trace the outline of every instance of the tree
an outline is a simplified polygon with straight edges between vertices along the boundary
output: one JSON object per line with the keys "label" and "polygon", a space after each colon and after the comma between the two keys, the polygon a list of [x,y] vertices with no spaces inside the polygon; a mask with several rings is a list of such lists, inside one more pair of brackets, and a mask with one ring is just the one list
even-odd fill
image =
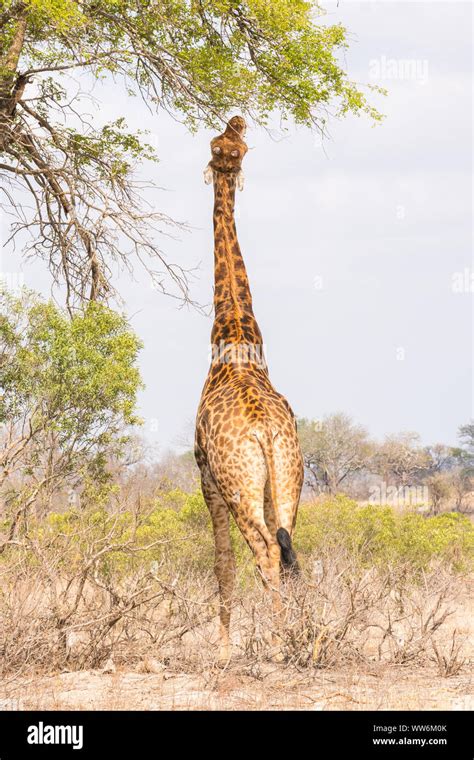
{"label": "tree", "polygon": [[449,476],[445,473],[438,472],[428,478],[427,481],[430,493],[433,513],[438,515],[442,504],[451,495],[451,484]]}
{"label": "tree", "polygon": [[463,510],[465,497],[473,490],[474,479],[471,470],[468,468],[458,468],[451,474],[451,484],[455,499],[455,507],[460,512]]}
{"label": "tree", "polygon": [[465,496],[472,491],[474,479],[474,423],[470,422],[460,427],[458,434],[461,445],[452,450],[455,469],[452,476],[452,484],[456,500],[456,510],[462,511]]}
{"label": "tree", "polygon": [[409,484],[429,467],[430,461],[427,451],[420,446],[418,433],[411,432],[403,432],[396,435],[387,436],[382,444],[378,445],[375,450],[371,465],[371,469],[383,478],[386,484],[393,480],[397,486],[404,486]]}
{"label": "tree", "polygon": [[157,489],[162,489],[179,488],[184,492],[193,493],[200,487],[200,474],[195,459],[194,452],[192,449],[179,454],[170,451],[165,453],[154,465],[152,469],[152,476],[156,484]]}
{"label": "tree", "polygon": [[366,429],[354,423],[350,417],[340,412],[329,416],[320,422],[302,419],[298,423],[298,430],[305,466],[310,474],[310,485],[319,492],[324,491],[335,494],[350,477],[366,467],[369,461],[371,453],[371,447]]}
{"label": "tree", "polygon": [[460,448],[455,449],[456,456],[463,461],[466,466],[474,468],[474,422],[470,422],[470,423],[460,426],[458,434],[461,444]]}
{"label": "tree", "polygon": [[427,470],[429,474],[432,474],[444,471],[451,468],[454,462],[453,455],[453,448],[443,444],[436,444],[425,447],[425,451],[427,459]]}
{"label": "tree", "polygon": [[71,318],[52,303],[45,303],[32,293],[23,293],[18,299],[3,293],[0,302],[0,493],[3,497],[8,529],[6,538],[0,541],[0,551],[12,540],[22,521],[33,506],[47,502],[60,488],[93,489],[97,494],[108,485],[107,460],[112,454],[118,457],[127,438],[124,428],[140,422],[135,413],[136,396],[141,383],[136,362],[140,343],[123,318],[103,305],[92,303]]}
{"label": "tree", "polygon": [[166,291],[171,277],[175,295],[189,298],[185,271],[168,263],[158,244],[155,233],[171,220],[144,206],[142,188],[134,178],[134,168],[141,160],[157,158],[143,135],[129,133],[124,119],[96,128],[85,115],[78,86],[102,78],[132,95],[139,95],[152,107],[163,107],[195,128],[200,124],[219,126],[232,108],[264,125],[273,111],[302,124],[312,125],[324,132],[327,116],[365,113],[377,121],[381,118],[356,84],[350,81],[337,59],[347,45],[347,31],[340,25],[318,25],[315,21],[323,12],[315,0],[244,0],[60,0],[2,0],[0,14],[0,174],[16,193],[4,188],[4,208],[16,215],[13,237],[21,231],[29,233],[27,249],[47,260],[55,281],[66,283],[66,304],[104,297],[111,289],[111,266],[118,262],[130,267],[132,255],[146,265],[158,288]]}

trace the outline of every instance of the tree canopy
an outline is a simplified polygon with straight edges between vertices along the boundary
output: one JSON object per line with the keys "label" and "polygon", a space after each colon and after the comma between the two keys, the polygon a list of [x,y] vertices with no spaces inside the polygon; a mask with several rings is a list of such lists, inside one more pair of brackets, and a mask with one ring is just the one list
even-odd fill
{"label": "tree canopy", "polygon": [[185,271],[168,263],[159,246],[156,233],[169,219],[144,207],[141,188],[133,178],[137,162],[155,157],[144,135],[130,133],[124,119],[97,127],[85,117],[79,101],[78,86],[87,87],[87,76],[112,81],[131,95],[141,95],[149,106],[163,108],[183,119],[192,130],[201,124],[219,126],[233,108],[261,124],[266,124],[272,112],[324,131],[327,119],[352,113],[381,118],[359,86],[349,79],[339,58],[348,44],[348,33],[342,25],[324,23],[322,8],[315,2],[298,0],[114,0],[4,0],[0,5],[0,175],[29,194],[28,205],[4,188],[4,202],[17,213],[13,234],[26,230],[31,236],[30,250],[46,259],[56,281],[67,283],[67,302],[104,297],[111,288],[111,267],[115,261],[130,263],[130,253],[148,263],[158,286],[166,291],[171,277],[178,295],[188,298]]}
{"label": "tree canopy", "polygon": [[313,478],[309,483],[318,490],[326,490],[333,495],[345,486],[345,481],[368,465],[372,450],[367,430],[363,427],[354,423],[348,415],[341,413],[335,413],[318,422],[305,419],[298,420],[298,430],[300,442],[303,453],[305,466]]}
{"label": "tree canopy", "polygon": [[125,428],[140,422],[135,412],[136,400],[141,381],[136,361],[141,345],[123,317],[99,303],[92,302],[71,317],[51,302],[45,302],[32,293],[25,292],[18,297],[0,293],[0,494],[10,516],[10,538],[31,505],[40,503],[62,488],[107,488],[108,476],[107,459],[120,453],[127,438]]}

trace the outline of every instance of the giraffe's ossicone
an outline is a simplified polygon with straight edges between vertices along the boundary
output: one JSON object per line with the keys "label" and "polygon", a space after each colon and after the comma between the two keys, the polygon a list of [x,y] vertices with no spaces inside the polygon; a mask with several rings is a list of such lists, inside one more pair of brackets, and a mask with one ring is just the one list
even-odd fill
{"label": "giraffe's ossicone", "polygon": [[246,124],[240,116],[233,116],[223,134],[211,141],[212,157],[205,172],[205,179],[214,184],[214,256],[215,260],[214,321],[211,335],[212,353],[211,364],[202,394],[196,421],[195,454],[201,474],[203,494],[211,515],[215,541],[215,570],[220,591],[221,659],[227,660],[230,655],[229,627],[235,565],[229,530],[229,516],[232,515],[254,555],[264,583],[272,594],[276,614],[280,607],[280,571],[298,572],[298,565],[291,541],[303,479],[303,462],[293,413],[286,399],[272,387],[264,355],[262,336],[254,315],[247,274],[237,238],[234,216],[235,189],[241,178],[241,165],[247,149],[244,139]]}

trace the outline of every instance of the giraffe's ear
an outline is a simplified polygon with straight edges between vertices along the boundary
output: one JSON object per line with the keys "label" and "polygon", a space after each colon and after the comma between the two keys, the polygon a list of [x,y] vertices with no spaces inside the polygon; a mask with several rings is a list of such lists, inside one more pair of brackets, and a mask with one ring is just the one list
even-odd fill
{"label": "giraffe's ear", "polygon": [[242,191],[244,188],[244,174],[242,170],[241,170],[237,173],[236,180],[236,184],[239,191]]}
{"label": "giraffe's ear", "polygon": [[205,184],[209,184],[212,182],[213,178],[213,172],[211,167],[208,163],[204,171],[204,180]]}

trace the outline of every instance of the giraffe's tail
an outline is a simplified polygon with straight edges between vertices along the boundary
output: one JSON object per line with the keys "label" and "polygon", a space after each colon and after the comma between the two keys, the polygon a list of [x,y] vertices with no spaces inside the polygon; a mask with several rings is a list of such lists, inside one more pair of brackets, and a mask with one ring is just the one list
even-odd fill
{"label": "giraffe's tail", "polygon": [[278,527],[276,534],[276,538],[281,550],[281,563],[282,569],[293,576],[298,576],[300,573],[300,567],[292,543],[290,533],[283,527],[278,508],[273,445],[273,436],[270,430],[266,430],[263,435],[256,434],[266,462],[268,474],[268,478],[272,503]]}
{"label": "giraffe's tail", "polygon": [[296,553],[293,548],[290,535],[285,528],[280,527],[277,531],[276,535],[281,551],[281,562],[283,569],[290,573],[292,575],[296,576],[300,574],[300,567],[298,562]]}

